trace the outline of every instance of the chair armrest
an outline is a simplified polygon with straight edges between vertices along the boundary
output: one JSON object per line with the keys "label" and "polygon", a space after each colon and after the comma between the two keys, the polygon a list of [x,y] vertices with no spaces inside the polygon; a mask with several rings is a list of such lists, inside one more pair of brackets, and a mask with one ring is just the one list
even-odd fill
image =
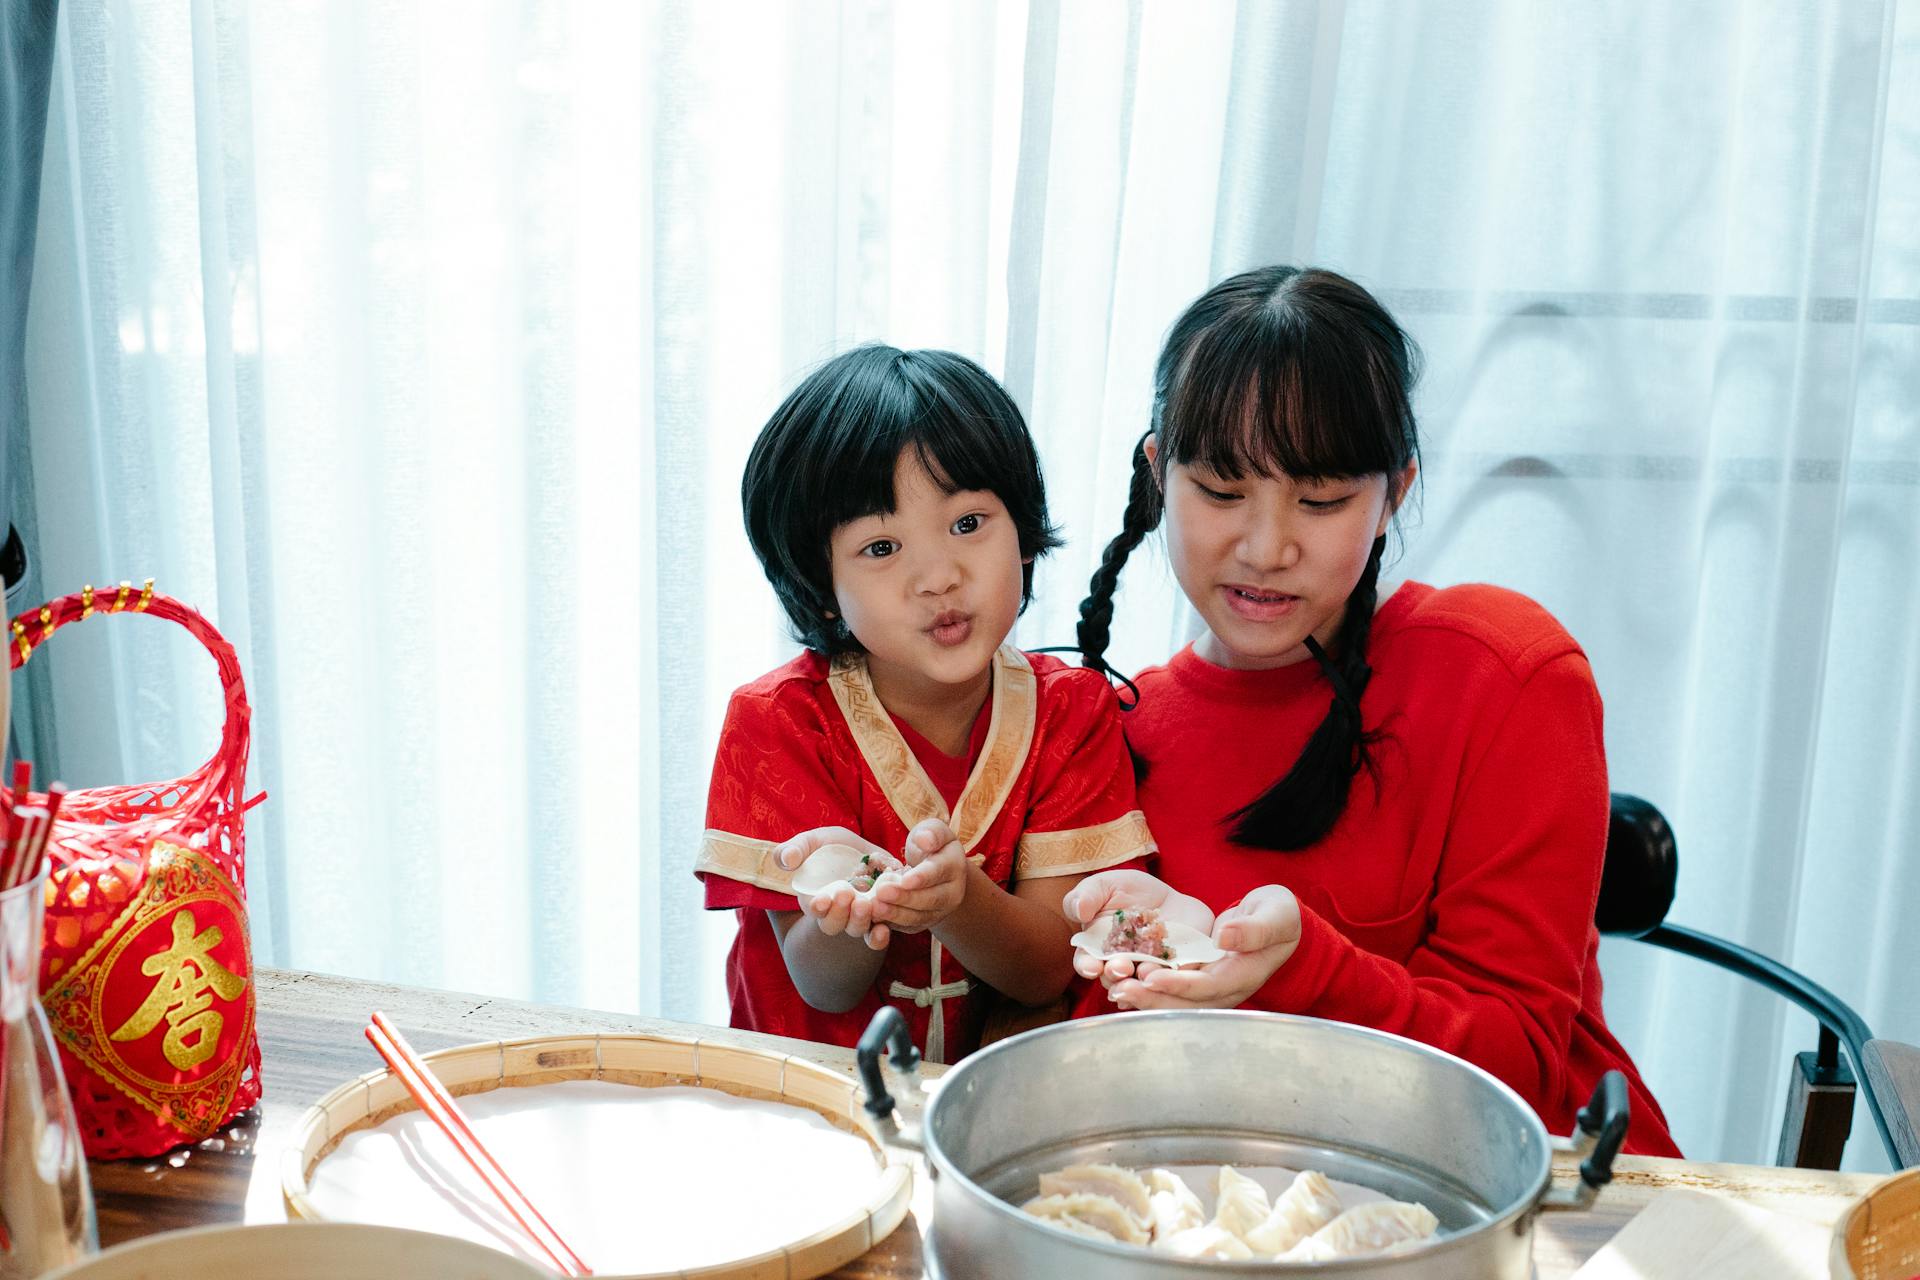
{"label": "chair armrest", "polygon": [[1862,1054],[1863,1071],[1884,1112],[1887,1127],[1901,1167],[1920,1167],[1920,1048],[1895,1041],[1876,1039],[1868,1042]]}
{"label": "chair armrest", "polygon": [[1864,1049],[1873,1036],[1865,1021],[1847,1004],[1825,988],[1792,969],[1746,947],[1686,927],[1662,924],[1640,937],[1643,942],[1696,957],[1757,982],[1783,996],[1813,1016],[1821,1026],[1820,1067],[1835,1065],[1839,1044],[1844,1044],[1882,1141],[1894,1163],[1903,1163],[1906,1158],[1894,1139],[1890,1123],[1881,1106],[1879,1088],[1865,1070]]}
{"label": "chair armrest", "polygon": [[1872,1033],[1857,1013],[1830,991],[1795,970],[1741,945],[1687,927],[1663,924],[1641,936],[1641,941],[1698,958],[1765,986],[1801,1007],[1847,1044],[1849,1051],[1857,1059]]}

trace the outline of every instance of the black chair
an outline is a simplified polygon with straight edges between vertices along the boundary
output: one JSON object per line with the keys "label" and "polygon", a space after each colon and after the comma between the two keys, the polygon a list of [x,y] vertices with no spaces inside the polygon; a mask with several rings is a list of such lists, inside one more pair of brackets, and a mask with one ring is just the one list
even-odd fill
{"label": "black chair", "polygon": [[[1672,829],[1658,809],[1638,797],[1615,792],[1596,918],[1601,933],[1631,938],[1698,958],[1769,987],[1814,1016],[1820,1025],[1816,1050],[1796,1054],[1776,1164],[1836,1170],[1851,1126],[1855,1094],[1863,1095],[1895,1168],[1920,1165],[1920,1141],[1914,1130],[1920,1113],[1920,1050],[1893,1042],[1874,1040],[1865,1021],[1844,1001],[1801,974],[1750,949],[1698,931],[1665,923],[1677,882],[1677,851]],[[1853,1063],[1851,1070],[1838,1051],[1843,1042]]]}

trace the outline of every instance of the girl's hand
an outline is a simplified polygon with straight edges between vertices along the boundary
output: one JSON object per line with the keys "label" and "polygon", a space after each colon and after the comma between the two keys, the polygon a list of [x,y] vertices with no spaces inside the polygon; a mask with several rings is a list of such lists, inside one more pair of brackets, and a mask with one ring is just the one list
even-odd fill
{"label": "girl's hand", "polygon": [[1108,984],[1110,1000],[1126,1009],[1235,1008],[1250,998],[1288,961],[1300,942],[1302,927],[1298,902],[1291,890],[1271,884],[1254,890],[1237,906],[1221,914],[1211,934],[1217,944],[1232,954],[1205,966],[1178,970],[1155,966],[1138,977]]}
{"label": "girl's hand", "polygon": [[873,918],[901,932],[922,932],[936,927],[958,909],[965,897],[967,861],[962,845],[946,823],[934,818],[919,823],[909,834],[903,856],[909,868],[895,879],[877,885]]}
{"label": "girl's hand", "polygon": [[[843,882],[810,898],[798,898],[802,914],[828,935],[844,933],[862,938],[872,950],[885,950],[891,941],[888,926],[874,922],[874,899],[860,897],[851,884]],[[846,845],[864,851],[886,852],[845,827],[822,827],[799,833],[775,849],[776,860],[786,870],[794,870],[819,849],[830,844]]]}
{"label": "girl's hand", "polygon": [[[1096,873],[1083,879],[1062,901],[1061,909],[1071,923],[1081,927],[1105,912],[1117,909],[1157,909],[1165,920],[1177,921],[1210,935],[1216,923],[1212,912],[1201,900],[1177,892],[1158,878],[1137,870],[1115,870]],[[1137,968],[1132,960],[1108,959],[1075,951],[1074,968],[1082,977],[1099,979],[1108,987],[1133,977]],[[1143,970],[1163,967],[1149,963],[1138,966]]]}

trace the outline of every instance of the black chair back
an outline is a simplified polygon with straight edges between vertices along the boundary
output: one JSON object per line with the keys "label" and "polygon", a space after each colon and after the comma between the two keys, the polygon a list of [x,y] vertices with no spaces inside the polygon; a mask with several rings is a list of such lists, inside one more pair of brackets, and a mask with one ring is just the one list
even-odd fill
{"label": "black chair back", "polygon": [[1595,923],[1602,933],[1639,939],[1663,923],[1674,898],[1677,880],[1677,851],[1672,829],[1656,807],[1637,796],[1614,792],[1611,797],[1611,814]]}

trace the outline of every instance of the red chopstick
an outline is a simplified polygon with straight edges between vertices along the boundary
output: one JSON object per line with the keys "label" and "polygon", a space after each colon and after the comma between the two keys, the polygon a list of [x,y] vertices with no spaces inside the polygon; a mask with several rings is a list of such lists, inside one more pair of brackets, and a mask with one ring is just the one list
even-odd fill
{"label": "red chopstick", "polygon": [[20,872],[27,851],[21,811],[28,803],[32,763],[20,758],[14,765],[12,790],[0,797],[0,814],[5,820],[0,824],[0,889],[13,889],[26,878]]}
{"label": "red chopstick", "polygon": [[381,1012],[375,1010],[365,1035],[423,1110],[434,1121],[531,1240],[538,1246],[562,1275],[576,1277],[592,1276],[591,1272],[514,1183],[477,1137],[451,1096],[406,1040]]}
{"label": "red chopstick", "polygon": [[15,810],[21,852],[13,868],[8,889],[29,883],[39,871],[50,829],[50,819],[47,810],[42,806],[29,805]]}
{"label": "red chopstick", "polygon": [[0,879],[0,889],[11,890],[27,883],[38,869],[47,823],[46,810],[38,806],[12,806],[7,829],[4,872]]}

